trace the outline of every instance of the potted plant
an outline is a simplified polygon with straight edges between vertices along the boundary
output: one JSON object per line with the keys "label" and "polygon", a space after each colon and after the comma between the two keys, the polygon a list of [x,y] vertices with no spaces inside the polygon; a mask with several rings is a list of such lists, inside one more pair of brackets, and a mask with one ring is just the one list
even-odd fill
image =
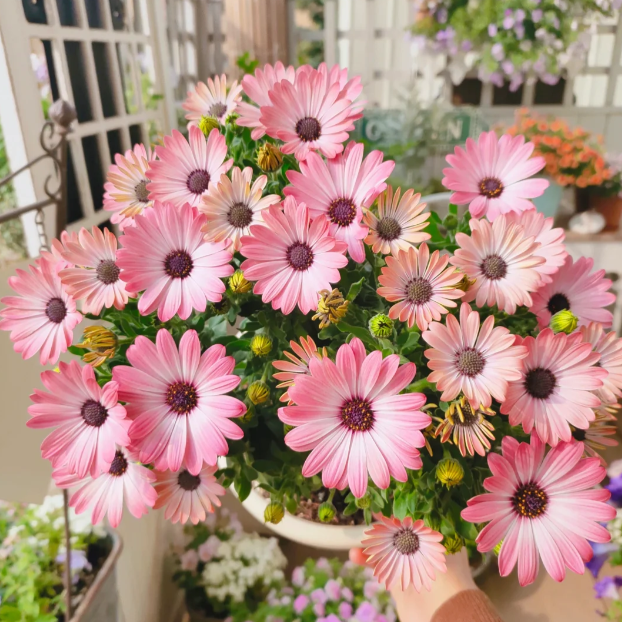
{"label": "potted plant", "polygon": [[304,564],[293,570],[290,582],[272,590],[257,611],[245,618],[254,622],[266,622],[270,620],[299,620],[303,622],[314,622],[319,619],[340,620],[358,619],[373,622],[395,622],[396,616],[391,596],[374,577],[370,569],[336,559],[307,559]]}
{"label": "potted plant", "polygon": [[191,622],[198,622],[240,617],[244,620],[264,602],[270,590],[284,581],[283,571],[287,561],[280,549],[276,538],[263,538],[256,534],[244,533],[237,517],[224,510],[216,514],[211,514],[204,522],[184,527],[187,543],[183,549],[175,552],[175,572],[173,577],[178,586],[185,591],[185,599]]}
{"label": "potted plant", "polygon": [[[10,330],[16,351],[53,364],[66,349],[85,358],[42,373],[43,389],[35,389],[28,426],[53,429],[41,447],[59,486],[75,488],[69,503],[97,523],[107,514],[114,528],[125,507],[137,518],[154,506],[175,522],[203,522],[230,485],[244,503],[252,493],[266,496],[264,520],[278,528],[286,511],[310,524],[321,521],[345,549],[354,543],[340,535],[345,529],[366,530],[362,547],[393,552],[397,559],[426,556],[428,575],[410,574],[418,588],[445,569],[444,555],[466,546],[486,554],[502,541],[499,559],[501,574],[509,573],[518,557],[520,583],[535,581],[538,565],[523,563],[537,545],[516,538],[521,523],[544,515],[560,530],[574,498],[589,498],[592,512],[573,505],[573,520],[591,537],[604,538],[610,510],[601,491],[589,489],[605,476],[601,467],[581,456],[603,429],[595,411],[622,395],[617,369],[619,341],[610,329],[611,282],[585,257],[573,262],[563,245],[563,232],[533,209],[531,199],[542,195],[548,183],[532,176],[544,166],[522,137],[485,132],[448,156],[442,185],[453,193],[446,218],[425,212],[419,194],[385,185],[394,165],[382,153],[345,140],[362,113],[360,80],[337,67],[287,68],[280,64],[259,69],[228,89],[225,76],[197,87],[187,98],[188,139],[176,131],[152,151],[139,144],[115,161],[106,184],[105,207],[124,232],[119,236],[97,229],[66,234],[26,272],[21,270],[10,282],[17,294],[3,300],[0,329]],[[577,487],[547,470],[564,458],[570,472],[589,472]],[[395,567],[378,554],[371,559],[382,582],[399,581]],[[70,334],[85,316],[96,322],[74,346]],[[560,581],[566,570],[551,563],[544,548],[546,568]],[[534,464],[533,482],[524,483],[523,456]],[[514,499],[499,516],[493,510],[500,497]],[[458,205],[468,205],[468,217],[458,218]],[[563,559],[576,571],[576,556]],[[579,538],[577,556],[587,551]]]}
{"label": "potted plant", "polygon": [[593,197],[601,193],[608,193],[610,189],[615,192],[614,171],[608,166],[602,145],[602,139],[579,127],[571,128],[566,121],[556,118],[549,118],[533,113],[527,109],[521,109],[517,112],[515,124],[506,130],[510,135],[523,135],[534,144],[534,155],[544,158],[545,163],[544,172],[557,186],[557,191],[548,190],[549,194],[535,200],[536,206],[548,215],[553,216],[561,198],[561,189],[568,186],[574,187],[576,208],[580,212],[588,210],[591,206]]}
{"label": "potted plant", "polygon": [[[478,3],[459,0],[422,0],[418,3],[412,30],[417,40],[425,50],[448,55],[450,75],[455,84],[460,83],[470,66],[477,66],[479,79],[499,87],[508,82],[512,91],[517,90],[528,78],[540,80],[546,84],[556,84],[561,77],[576,75],[583,65],[590,43],[589,27],[595,16],[612,16],[614,2],[595,2],[591,0],[570,0],[562,4],[553,0],[531,0],[519,2],[512,0]],[[467,66],[467,53],[471,57]]]}
{"label": "potted plant", "polygon": [[600,185],[592,187],[591,204],[605,219],[605,226],[604,230],[609,232],[618,231],[622,214],[622,164],[620,156],[605,155],[607,167],[612,175]]}
{"label": "potted plant", "polygon": [[[25,622],[55,622],[66,619],[66,593],[64,581],[66,550],[64,544],[65,530],[62,495],[47,496],[41,505],[31,505],[0,503],[0,616],[1,620],[19,620]],[[71,533],[71,563],[72,603],[75,613],[71,620],[76,622],[95,619],[101,608],[109,616],[118,614],[118,599],[116,589],[106,589],[106,583],[115,579],[114,570],[121,547],[119,537],[91,524],[90,520],[70,512]]]}

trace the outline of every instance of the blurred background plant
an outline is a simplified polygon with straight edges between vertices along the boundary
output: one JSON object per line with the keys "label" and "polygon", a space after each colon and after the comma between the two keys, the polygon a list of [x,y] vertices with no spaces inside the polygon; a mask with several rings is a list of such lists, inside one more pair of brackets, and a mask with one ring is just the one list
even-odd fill
{"label": "blurred background plant", "polygon": [[[63,577],[63,568],[65,559],[63,505],[62,495],[46,496],[41,505],[23,505],[0,502],[0,620],[8,622],[56,622],[62,619],[65,608]],[[76,605],[86,593],[111,548],[111,541],[102,528],[93,526],[87,514],[78,516],[70,509],[71,541],[71,565]]]}

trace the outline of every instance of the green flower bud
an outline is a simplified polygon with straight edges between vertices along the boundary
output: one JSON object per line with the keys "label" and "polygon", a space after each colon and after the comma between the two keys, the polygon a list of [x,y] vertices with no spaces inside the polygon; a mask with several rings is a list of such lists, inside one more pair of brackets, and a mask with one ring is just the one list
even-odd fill
{"label": "green flower bud", "polygon": [[221,127],[217,119],[213,117],[205,116],[205,115],[200,118],[199,124],[199,128],[203,133],[207,138],[212,130]]}
{"label": "green flower bud", "polygon": [[448,554],[455,554],[459,552],[463,548],[464,542],[462,538],[459,535],[455,534],[453,536],[445,537],[443,541],[443,544]]}
{"label": "green flower bud", "polygon": [[267,523],[276,524],[280,523],[284,516],[284,508],[282,504],[277,502],[271,502],[266,508],[264,512],[264,521]]}
{"label": "green flower bud", "polygon": [[392,319],[385,314],[377,314],[369,320],[369,330],[372,335],[378,338],[387,338],[392,335],[394,323]]}
{"label": "green flower bud", "polygon": [[211,307],[214,312],[218,315],[225,315],[230,311],[231,305],[229,299],[223,296],[221,300],[222,301],[211,303]]}
{"label": "green flower bud", "polygon": [[358,497],[355,501],[357,508],[364,510],[370,508],[372,503],[371,495],[367,492],[363,497],[359,498]]}
{"label": "green flower bud", "polygon": [[330,523],[335,518],[336,514],[336,508],[332,503],[327,501],[321,504],[318,509],[318,516],[319,520],[323,523]]}
{"label": "green flower bud", "polygon": [[570,334],[576,330],[578,323],[578,318],[569,310],[562,310],[552,316],[549,325],[555,334],[561,332],[568,334]]}
{"label": "green flower bud", "polygon": [[448,214],[443,221],[443,225],[448,229],[453,229],[457,228],[458,224],[458,220],[456,216],[452,214]]}
{"label": "green flower bud", "polygon": [[493,550],[494,554],[498,557],[500,553],[501,548],[503,543],[503,540],[497,544],[494,548]]}
{"label": "green flower bud", "polygon": [[438,480],[448,488],[455,486],[461,483],[464,477],[464,470],[459,461],[453,458],[445,458],[439,462],[436,468],[436,476]]}

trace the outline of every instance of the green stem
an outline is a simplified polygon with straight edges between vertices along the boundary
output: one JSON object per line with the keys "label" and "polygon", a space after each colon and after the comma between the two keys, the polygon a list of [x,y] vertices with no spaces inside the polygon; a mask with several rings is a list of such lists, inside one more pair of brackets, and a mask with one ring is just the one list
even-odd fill
{"label": "green stem", "polygon": [[330,489],[328,501],[328,503],[332,503],[336,492],[336,489],[334,488],[332,489]]}

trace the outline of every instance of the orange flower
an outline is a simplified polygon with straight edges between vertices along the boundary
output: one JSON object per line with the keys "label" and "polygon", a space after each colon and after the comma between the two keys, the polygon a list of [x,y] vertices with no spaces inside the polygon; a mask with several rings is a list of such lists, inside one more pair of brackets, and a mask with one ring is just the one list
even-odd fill
{"label": "orange flower", "polygon": [[538,130],[540,130],[542,132],[548,131],[549,127],[547,123],[544,121],[540,121],[538,124]]}
{"label": "orange flower", "polygon": [[582,188],[583,188],[587,187],[588,183],[586,179],[582,176],[576,179],[576,183],[577,187]]}
{"label": "orange flower", "polygon": [[564,130],[567,127],[565,123],[560,120],[554,120],[556,121],[552,122],[550,127],[552,131],[557,132]]}
{"label": "orange flower", "polygon": [[565,142],[561,144],[560,149],[560,153],[563,154],[569,154],[572,152],[573,148],[571,144],[567,142]]}

